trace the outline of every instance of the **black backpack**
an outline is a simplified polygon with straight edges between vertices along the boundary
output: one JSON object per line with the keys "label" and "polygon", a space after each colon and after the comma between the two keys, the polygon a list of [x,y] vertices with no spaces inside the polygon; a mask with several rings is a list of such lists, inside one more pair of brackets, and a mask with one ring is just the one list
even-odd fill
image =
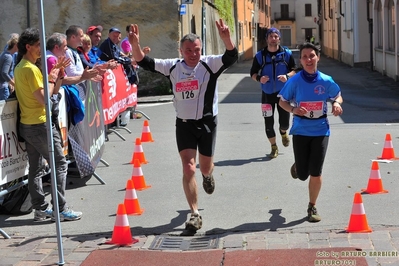
{"label": "black backpack", "polygon": [[18,188],[5,195],[4,199],[0,206],[0,214],[19,215],[23,215],[28,214],[32,212],[32,206],[30,194],[27,185]]}

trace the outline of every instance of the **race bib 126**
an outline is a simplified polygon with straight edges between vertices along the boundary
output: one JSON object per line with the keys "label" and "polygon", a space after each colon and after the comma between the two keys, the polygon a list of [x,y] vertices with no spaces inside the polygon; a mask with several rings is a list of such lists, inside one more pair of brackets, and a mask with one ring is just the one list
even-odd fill
{"label": "race bib 126", "polygon": [[180,100],[185,100],[198,98],[199,92],[199,81],[195,79],[196,80],[187,80],[181,81],[176,83],[176,92],[175,96]]}

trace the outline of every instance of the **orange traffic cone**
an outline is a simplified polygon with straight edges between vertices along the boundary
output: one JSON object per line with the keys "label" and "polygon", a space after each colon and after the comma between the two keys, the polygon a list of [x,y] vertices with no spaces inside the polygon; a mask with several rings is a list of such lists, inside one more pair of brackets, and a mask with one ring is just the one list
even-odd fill
{"label": "orange traffic cone", "polygon": [[377,161],[373,161],[367,188],[361,190],[365,193],[371,194],[382,193],[388,193],[388,191],[383,189],[382,181],[380,173],[379,166]]}
{"label": "orange traffic cone", "polygon": [[390,134],[386,134],[386,136],[383,150],[382,155],[383,156],[379,157],[377,158],[379,159],[396,160],[395,153],[393,147],[391,136]]}
{"label": "orange traffic cone", "polygon": [[139,240],[132,238],[130,227],[129,225],[125,207],[124,204],[119,204],[118,206],[114,228],[111,240],[106,242],[105,244],[113,244],[122,246],[134,244],[135,243]]}
{"label": "orange traffic cone", "polygon": [[129,179],[127,182],[125,194],[124,204],[125,206],[127,215],[141,215],[144,211],[144,209],[141,209],[140,206],[134,186],[133,180]]}
{"label": "orange traffic cone", "polygon": [[141,142],[140,138],[136,138],[134,151],[133,154],[132,159],[130,163],[130,164],[134,164],[134,160],[137,159],[139,160],[140,164],[147,164],[148,162],[145,157],[141,143]]}
{"label": "orange traffic cone", "polygon": [[134,166],[132,176],[131,180],[132,178],[134,185],[134,187],[138,190],[143,190],[147,189],[151,187],[151,185],[146,185],[145,178],[144,178],[140,163],[138,159],[135,159],[134,162]]}
{"label": "orange traffic cone", "polygon": [[143,124],[141,139],[141,142],[154,142],[154,139],[153,141],[151,133],[150,131],[149,124],[148,120],[145,120]]}
{"label": "orange traffic cone", "polygon": [[355,192],[354,200],[351,214],[348,227],[346,228],[346,232],[351,233],[361,233],[372,232],[372,229],[368,226],[367,217],[366,217],[364,208],[361,194],[359,192]]}

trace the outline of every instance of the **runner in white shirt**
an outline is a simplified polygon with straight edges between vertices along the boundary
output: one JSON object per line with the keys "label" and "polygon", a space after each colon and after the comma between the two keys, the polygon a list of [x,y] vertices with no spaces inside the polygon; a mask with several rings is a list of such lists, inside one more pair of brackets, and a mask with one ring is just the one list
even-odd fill
{"label": "runner in white shirt", "polygon": [[225,54],[219,55],[201,56],[202,47],[200,37],[194,34],[187,34],[180,42],[180,52],[183,59],[153,59],[145,55],[139,44],[139,29],[137,25],[131,25],[131,30],[128,35],[129,41],[132,46],[133,56],[141,67],[148,70],[161,73],[170,79],[173,88],[174,104],[176,111],[176,137],[178,149],[183,167],[183,188],[191,211],[191,215],[182,235],[192,235],[202,227],[202,219],[198,210],[198,199],[197,184],[195,176],[196,166],[197,148],[199,155],[198,160],[203,179],[203,187],[207,194],[213,194],[215,183],[212,172],[214,167],[213,159],[216,136],[218,106],[217,79],[223,71],[236,62],[238,58],[238,52],[230,36],[230,28],[221,20],[216,22],[220,37],[226,48]]}

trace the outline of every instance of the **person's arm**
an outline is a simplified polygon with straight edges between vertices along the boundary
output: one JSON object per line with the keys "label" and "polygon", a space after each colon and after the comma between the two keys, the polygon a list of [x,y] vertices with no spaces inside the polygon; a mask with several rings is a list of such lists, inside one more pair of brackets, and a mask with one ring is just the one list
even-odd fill
{"label": "person's arm", "polygon": [[90,69],[94,67],[94,64],[90,63],[86,58],[84,54],[80,53],[79,52],[79,56],[82,62],[84,68],[89,67]]}
{"label": "person's arm", "polygon": [[223,42],[227,50],[232,50],[236,47],[235,46],[231,38],[230,33],[229,27],[226,25],[224,23],[222,19],[220,19],[218,23],[218,21],[216,21],[216,25],[219,33],[219,35]]}
{"label": "person's arm", "polygon": [[[251,78],[255,81],[260,82],[260,75],[259,77],[258,73],[261,68],[261,65],[259,63],[257,59],[257,58],[256,54],[255,57],[253,59],[252,65],[250,70],[250,74]],[[262,53],[262,51],[257,52],[260,53]]]}
{"label": "person's arm", "polygon": [[292,77],[293,76],[297,73],[296,69],[297,69],[295,60],[292,54],[291,54],[288,65],[288,70],[290,71],[286,74],[288,78]]}
{"label": "person's arm", "polygon": [[97,69],[90,69],[87,67],[86,67],[83,72],[82,75],[76,76],[71,77],[67,76],[63,79],[62,80],[62,85],[72,85],[77,84],[81,82],[89,79],[96,78],[98,74],[99,73]]}
{"label": "person's arm", "polygon": [[12,86],[13,84],[14,86],[12,78],[9,74],[11,66],[12,66],[12,56],[8,56],[8,54],[7,54],[2,57],[3,61],[4,60],[2,68],[0,71],[1,71],[1,75],[4,80],[10,83],[12,82]]}
{"label": "person's arm", "polygon": [[286,111],[291,113],[295,113],[294,112],[295,107],[291,106],[290,102],[284,100],[280,98],[279,103],[280,107],[284,109]]}
{"label": "person's arm", "polygon": [[341,95],[340,95],[336,98],[335,99],[332,104],[332,112],[334,116],[336,116],[341,115],[343,111],[342,107],[343,99]]}
{"label": "person's arm", "polygon": [[132,24],[128,35],[129,42],[132,48],[133,57],[134,57],[137,63],[138,63],[144,59],[145,55],[140,46],[139,41],[139,28],[137,24]]}
{"label": "person's arm", "polygon": [[[48,93],[49,95],[53,95],[53,93],[58,93],[58,91],[61,85],[61,83],[58,78],[59,73],[60,69],[55,67],[49,72],[48,77]],[[35,98],[39,103],[40,104],[45,105],[45,101],[44,88],[39,88],[32,93]]]}

